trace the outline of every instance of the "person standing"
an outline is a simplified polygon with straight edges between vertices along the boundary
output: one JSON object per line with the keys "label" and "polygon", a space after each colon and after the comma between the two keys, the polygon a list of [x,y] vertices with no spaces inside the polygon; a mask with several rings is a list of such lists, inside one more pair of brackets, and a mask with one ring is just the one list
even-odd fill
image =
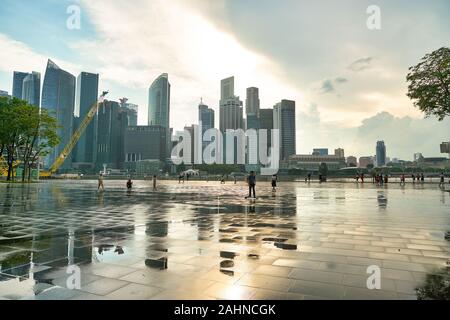
{"label": "person standing", "polygon": [[251,171],[250,174],[247,179],[248,184],[249,188],[249,193],[248,197],[245,198],[251,198],[252,190],[253,192],[253,196],[255,200],[256,198],[256,194],[255,190],[256,182],[256,176],[254,171]]}
{"label": "person standing", "polygon": [[444,174],[442,171],[440,174],[440,180],[439,187],[442,188],[444,187]]}
{"label": "person standing", "polygon": [[126,184],[128,192],[129,191],[131,191],[133,183],[131,179],[132,178],[129,178]]}
{"label": "person standing", "polygon": [[157,179],[156,175],[153,175],[153,190],[157,190]]}
{"label": "person standing", "polygon": [[103,173],[100,173],[98,179],[98,189],[99,191],[101,187],[102,189],[103,192],[104,190],[104,182],[103,182],[104,180]]}
{"label": "person standing", "polygon": [[405,176],[406,175],[402,174],[400,179],[400,183],[401,185],[405,185]]}
{"label": "person standing", "polygon": [[312,181],[311,180],[311,173],[308,173],[308,182]]}
{"label": "person standing", "polygon": [[271,183],[273,193],[274,192],[276,191],[277,183],[277,175],[275,174],[273,175],[272,176]]}

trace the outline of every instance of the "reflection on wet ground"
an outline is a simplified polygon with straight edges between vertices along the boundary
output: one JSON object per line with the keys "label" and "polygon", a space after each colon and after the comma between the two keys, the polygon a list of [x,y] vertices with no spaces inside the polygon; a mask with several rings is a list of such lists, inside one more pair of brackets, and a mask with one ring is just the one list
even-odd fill
{"label": "reflection on wet ground", "polygon": [[[247,190],[243,184],[220,185],[214,182],[191,182],[183,184],[162,181],[156,193],[149,182],[136,181],[132,193],[126,194],[123,181],[106,181],[107,191],[98,193],[95,181],[56,181],[25,186],[0,184],[0,299],[387,299],[448,298],[448,269],[450,246],[448,235],[450,228],[450,194],[442,192],[434,185],[400,187],[396,184],[379,187],[373,185],[281,183],[274,197],[270,186],[261,183],[257,187],[258,200],[244,200]],[[367,290],[367,267],[377,265],[381,270],[381,290]],[[76,274],[66,268],[76,264],[80,269],[80,289],[68,288],[69,281]]]}

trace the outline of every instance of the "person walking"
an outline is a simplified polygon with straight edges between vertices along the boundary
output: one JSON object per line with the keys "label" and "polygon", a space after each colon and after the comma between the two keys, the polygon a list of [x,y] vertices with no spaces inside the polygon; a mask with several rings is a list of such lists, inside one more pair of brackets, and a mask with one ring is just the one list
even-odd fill
{"label": "person walking", "polygon": [[251,171],[249,177],[248,175],[247,180],[249,188],[249,193],[248,197],[245,198],[251,198],[252,190],[253,192],[253,198],[256,199],[256,194],[255,190],[256,182],[256,176],[254,171]]}
{"label": "person walking", "polygon": [[273,175],[272,176],[271,183],[273,193],[274,192],[276,192],[277,182],[277,175],[275,174]]}
{"label": "person walking", "polygon": [[312,181],[311,180],[311,173],[308,173],[308,182]]}
{"label": "person walking", "polygon": [[102,189],[103,192],[104,190],[104,185],[103,181],[104,181],[103,173],[100,173],[98,179],[98,189],[99,191],[101,187]]}
{"label": "person walking", "polygon": [[126,184],[127,190],[130,191],[131,191],[133,183],[131,179],[132,178],[129,178]]}
{"label": "person walking", "polygon": [[153,190],[157,190],[157,176],[155,175],[153,175],[153,180],[152,178],[153,182]]}
{"label": "person walking", "polygon": [[423,182],[424,184],[424,173],[421,173],[420,179],[422,184]]}
{"label": "person walking", "polygon": [[442,171],[440,174],[440,181],[439,186],[440,188],[444,188],[444,182],[445,184],[444,179],[444,174]]}
{"label": "person walking", "polygon": [[405,176],[403,173],[400,178],[400,183],[401,185],[405,185]]}

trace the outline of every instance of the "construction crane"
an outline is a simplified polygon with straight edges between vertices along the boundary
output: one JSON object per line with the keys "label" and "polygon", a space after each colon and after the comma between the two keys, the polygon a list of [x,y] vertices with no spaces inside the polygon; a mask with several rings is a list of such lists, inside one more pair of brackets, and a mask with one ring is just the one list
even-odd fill
{"label": "construction crane", "polygon": [[105,97],[108,93],[108,91],[103,91],[101,96],[99,98],[91,107],[89,111],[75,132],[72,136],[67,144],[51,166],[48,171],[41,171],[39,174],[40,177],[48,177],[55,173],[58,169],[64,162],[67,157],[71,152],[84,132],[87,127],[91,122],[97,112],[99,106],[103,101]]}

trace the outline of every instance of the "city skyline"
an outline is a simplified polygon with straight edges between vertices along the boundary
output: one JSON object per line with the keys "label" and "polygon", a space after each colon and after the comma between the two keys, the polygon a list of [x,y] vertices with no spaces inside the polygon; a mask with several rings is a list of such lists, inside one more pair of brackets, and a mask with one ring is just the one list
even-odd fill
{"label": "city skyline", "polygon": [[[269,1],[259,8],[231,1],[225,2],[219,1],[208,5],[203,1],[184,2],[176,1],[169,8],[159,1],[122,4],[114,1],[90,3],[86,1],[76,1],[82,12],[81,30],[66,29],[67,7],[73,1],[63,1],[59,4],[49,1],[42,4],[50,9],[35,11],[33,3],[6,1],[0,17],[0,43],[4,49],[0,57],[0,90],[11,92],[12,71],[37,71],[44,75],[45,60],[49,57],[65,70],[76,75],[83,71],[100,73],[100,90],[109,88],[113,101],[125,96],[140,106],[138,124],[146,124],[147,90],[153,79],[163,72],[170,73],[172,88],[170,126],[177,130],[196,122],[198,101],[202,96],[205,103],[219,115],[219,95],[218,81],[229,75],[236,76],[235,93],[244,100],[246,88],[259,87],[261,109],[269,108],[282,99],[295,100],[297,111],[296,128],[297,154],[310,153],[313,147],[325,146],[331,149],[343,147],[348,155],[371,155],[376,140],[384,140],[389,147],[391,156],[409,160],[415,152],[422,152],[426,156],[440,156],[438,143],[448,140],[449,119],[437,123],[435,118],[425,119],[406,97],[405,77],[409,66],[416,64],[422,56],[448,42],[444,27],[448,14],[448,3],[438,1],[428,6],[417,5],[412,8],[402,1],[394,5],[381,0],[380,5],[384,18],[381,31],[370,31],[365,26],[367,2],[339,7],[332,3],[327,5],[348,18],[355,35],[344,29],[337,18],[324,13],[318,21],[326,20],[337,27],[338,38],[330,42],[331,52],[321,44],[331,36],[330,31],[318,26],[314,30],[307,20],[300,25],[312,31],[312,38],[300,32],[297,39],[284,43],[289,50],[284,53],[277,50],[277,44],[287,39],[282,32],[277,40],[261,23],[274,8],[276,30],[297,26],[284,6],[276,7]],[[402,16],[400,11],[406,7],[417,20],[401,21],[400,26],[409,28],[401,40],[393,20]],[[260,28],[262,40],[245,28],[246,24],[238,18],[256,9],[251,21]],[[315,5],[299,2],[289,4],[300,17],[308,10],[317,13]],[[16,19],[34,14],[35,25],[26,24],[12,30],[11,16]],[[112,19],[119,16],[130,25],[125,31],[111,24]],[[153,20],[148,26],[142,26],[139,17],[151,11]],[[152,33],[161,31],[165,27],[167,38],[158,44]],[[59,35],[58,39],[41,37],[44,31]],[[433,33],[432,39],[419,29],[424,26]],[[138,36],[148,40],[145,44],[138,42]],[[168,16],[172,26],[163,21]],[[192,36],[192,31],[200,31],[198,36]],[[174,50],[175,45],[187,50]],[[126,51],[118,47],[121,42]],[[310,54],[317,53],[317,59]],[[185,30],[178,31],[182,25]]]}

